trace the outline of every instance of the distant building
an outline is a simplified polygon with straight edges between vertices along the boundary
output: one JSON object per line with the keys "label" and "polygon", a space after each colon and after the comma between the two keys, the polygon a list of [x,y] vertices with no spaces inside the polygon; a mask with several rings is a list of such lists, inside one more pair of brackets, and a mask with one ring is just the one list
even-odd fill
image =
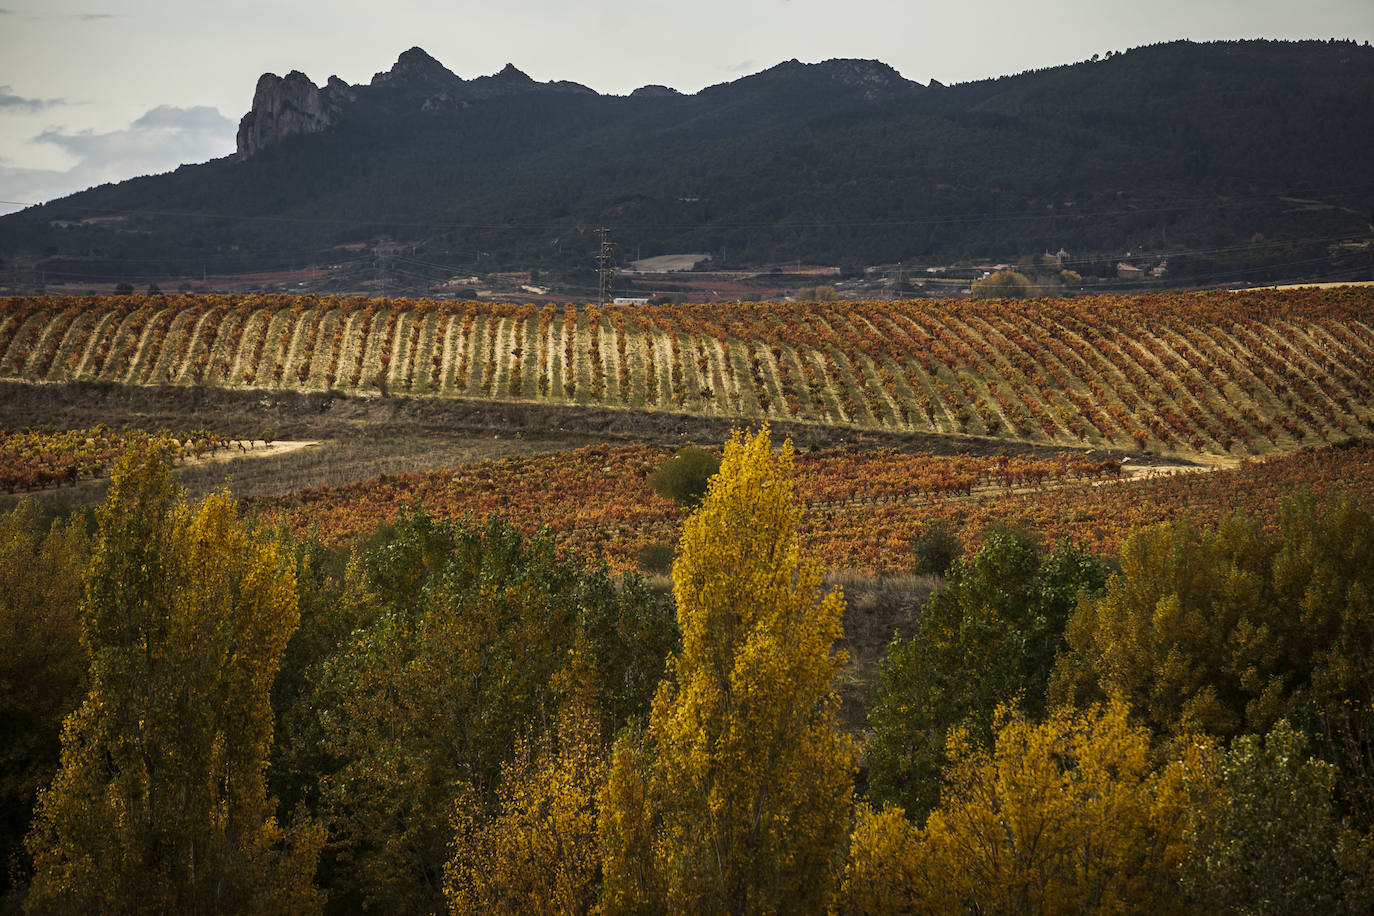
{"label": "distant building", "polygon": [[1167,273],[1167,259],[1162,259],[1150,272],[1150,276],[1154,278],[1163,278]]}
{"label": "distant building", "polygon": [[1145,278],[1145,271],[1141,268],[1135,266],[1124,262],[1119,262],[1117,266],[1117,274],[1118,278],[1126,280],[1139,280]]}

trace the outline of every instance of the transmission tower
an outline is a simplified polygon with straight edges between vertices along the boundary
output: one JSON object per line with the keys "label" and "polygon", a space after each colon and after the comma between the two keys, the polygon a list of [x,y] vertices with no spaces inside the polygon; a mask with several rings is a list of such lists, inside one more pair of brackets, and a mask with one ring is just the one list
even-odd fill
{"label": "transmission tower", "polygon": [[613,283],[614,271],[612,256],[612,244],[609,239],[609,228],[600,228],[601,244],[598,261],[599,273],[599,305],[604,305],[611,296]]}

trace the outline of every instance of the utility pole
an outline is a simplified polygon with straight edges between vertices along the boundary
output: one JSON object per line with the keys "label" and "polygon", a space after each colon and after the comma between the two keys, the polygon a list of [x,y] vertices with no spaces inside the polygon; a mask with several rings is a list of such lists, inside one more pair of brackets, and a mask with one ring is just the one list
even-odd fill
{"label": "utility pole", "polygon": [[598,260],[599,276],[599,293],[598,304],[603,306],[611,295],[614,271],[612,259],[612,244],[609,239],[609,229],[603,227],[598,230],[601,237],[601,246]]}

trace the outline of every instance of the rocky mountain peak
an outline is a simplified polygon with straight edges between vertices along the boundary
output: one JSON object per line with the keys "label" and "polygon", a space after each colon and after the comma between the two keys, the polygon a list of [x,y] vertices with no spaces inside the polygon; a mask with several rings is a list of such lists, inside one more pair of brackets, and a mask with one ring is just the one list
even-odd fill
{"label": "rocky mountain peak", "polygon": [[[284,78],[268,72],[258,80],[251,110],[241,119],[237,141],[238,157],[245,160],[268,146],[290,136],[321,132],[337,124],[344,113],[361,112],[363,117],[412,112],[451,114],[491,99],[534,92],[596,95],[593,89],[570,81],[538,82],[510,62],[494,74],[465,81],[420,47],[413,47],[401,53],[388,71],[376,73],[368,84],[353,86],[333,75],[321,89],[303,73],[291,70]],[[746,103],[771,111],[782,105],[821,106],[882,101],[921,90],[921,85],[904,79],[896,70],[880,62],[865,60],[831,60],[811,65],[792,59],[754,76],[712,88],[706,94],[730,104]],[[659,98],[667,104],[684,95],[663,85],[647,85],[632,92],[633,98]]]}
{"label": "rocky mountain peak", "polygon": [[533,79],[519,69],[512,63],[508,63],[492,78],[510,82],[533,83]]}
{"label": "rocky mountain peak", "polygon": [[921,88],[920,84],[906,79],[895,69],[881,61],[857,59],[834,59],[815,65],[837,83],[856,91],[866,101],[874,102],[900,95],[905,95]]}
{"label": "rocky mountain peak", "polygon": [[418,46],[402,53],[389,71],[374,75],[370,86],[417,90],[440,88],[448,89],[463,84],[463,80]]}
{"label": "rocky mountain peak", "polygon": [[251,110],[241,119],[236,138],[237,153],[240,159],[247,159],[267,145],[289,136],[319,132],[329,127],[334,121],[338,106],[346,95],[331,83],[328,90],[322,91],[303,72],[292,70],[284,78],[272,73],[262,74],[256,86]]}

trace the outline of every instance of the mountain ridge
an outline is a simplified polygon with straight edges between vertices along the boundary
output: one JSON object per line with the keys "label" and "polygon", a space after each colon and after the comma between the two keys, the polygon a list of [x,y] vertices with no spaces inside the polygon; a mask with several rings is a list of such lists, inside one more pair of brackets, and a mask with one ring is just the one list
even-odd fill
{"label": "mountain ridge", "polygon": [[877,60],[833,59],[807,65],[793,58],[751,76],[707,87],[690,95],[662,86],[643,86],[626,96],[604,95],[582,84],[565,80],[538,82],[509,62],[495,74],[464,80],[417,45],[401,53],[390,69],[376,73],[368,84],[351,85],[332,75],[322,88],[297,69],[282,77],[267,72],[259,78],[250,110],[241,119],[236,142],[236,156],[244,161],[287,137],[325,131],[335,126],[346,109],[358,103],[393,114],[463,109],[477,101],[528,93],[568,93],[606,98],[727,98],[743,89],[783,95],[794,93],[804,85],[819,93],[828,90],[838,96],[848,95],[856,102],[878,103],[925,87],[903,78],[894,68]]}
{"label": "mountain ridge", "polygon": [[420,49],[409,50],[370,83],[353,86],[333,77],[321,88],[298,72],[264,75],[240,130],[252,152],[102,187],[0,218],[0,259],[48,277],[171,276],[333,262],[340,246],[406,250],[426,266],[414,272],[436,277],[532,267],[585,284],[598,250],[594,227],[609,226],[626,253],[710,252],[717,268],[809,261],[854,269],[871,264],[1028,256],[1066,249],[1083,275],[1111,276],[1130,251],[1169,261],[1171,277],[1201,281],[1220,278],[1269,279],[1346,269],[1332,260],[1333,245],[1353,252],[1369,241],[1374,201],[1374,49],[1351,42],[1254,42],[1170,42],[1075,64],[950,86],[914,84],[880,61],[789,62],[688,95],[661,87],[608,96],[570,82],[537,83],[512,65],[495,74],[464,81]]}

